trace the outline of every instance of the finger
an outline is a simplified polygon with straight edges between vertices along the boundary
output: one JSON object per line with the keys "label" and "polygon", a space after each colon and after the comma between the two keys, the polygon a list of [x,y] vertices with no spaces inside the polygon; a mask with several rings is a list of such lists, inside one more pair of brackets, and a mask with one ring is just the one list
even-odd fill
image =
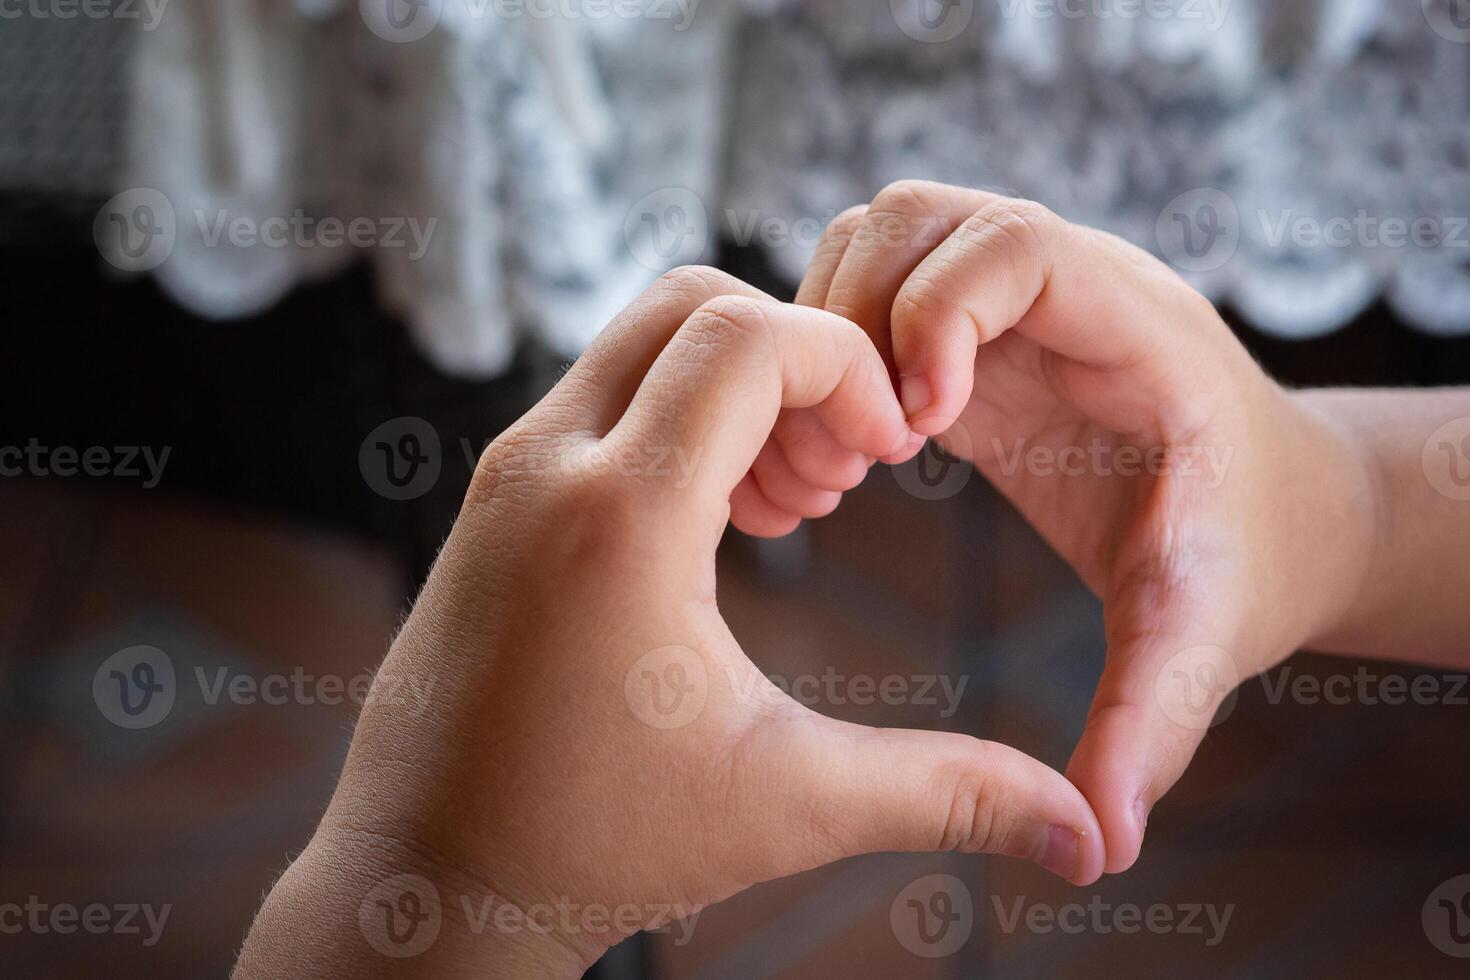
{"label": "finger", "polygon": [[777,508],[803,518],[818,518],[828,516],[841,502],[841,492],[814,487],[796,474],[778,442],[773,439],[767,441],[754,462],[751,472],[764,497]]}
{"label": "finger", "polygon": [[[924,206],[946,208],[945,222],[958,221],[952,233],[912,268],[891,302],[889,325],[905,410],[915,431],[931,435],[947,430],[971,398],[977,349],[1013,328],[1048,352],[1057,371],[1070,374],[1066,388],[1085,399],[1078,409],[1117,431],[1133,435],[1157,425],[1167,391],[1178,382],[1172,375],[1189,367],[1166,355],[1180,348],[1180,324],[1218,321],[1218,317],[1198,315],[1207,304],[1159,262],[1112,236],[1070,225],[1033,202],[958,193],[926,195]],[[848,260],[844,260],[843,287],[860,293],[864,311],[880,302],[871,286],[845,285]],[[1102,384],[1098,369],[1128,369],[1126,384]],[[1196,424],[1194,420],[1179,420],[1180,427]]]}
{"label": "finger", "polygon": [[730,522],[740,531],[753,537],[764,538],[778,538],[790,534],[800,523],[800,517],[777,507],[767,499],[751,475],[747,474],[730,494]]}
{"label": "finger", "polygon": [[1103,873],[1104,850],[1100,827],[1085,797],[1059,773],[1016,749],[958,734],[873,728],[821,719],[807,763],[823,773],[807,797],[813,821],[832,836],[840,857],[882,851],[952,851],[999,854],[1027,859],[1071,882],[1089,885]]}
{"label": "finger", "polygon": [[798,290],[795,302],[799,305],[824,308],[830,286],[853,235],[861,223],[868,210],[868,205],[859,205],[843,211],[832,220],[824,231],[809,263]]}
{"label": "finger", "polygon": [[661,446],[700,461],[688,483],[693,497],[722,503],[745,475],[771,432],[780,408],[814,408],[835,438],[847,448],[870,455],[882,455],[907,439],[907,429],[882,365],[867,338],[855,325],[824,311],[728,295],[706,303],[686,321],[649,370],[625,414],[606,438],[613,453]]}
{"label": "finger", "polygon": [[[790,409],[783,412],[775,434],[797,474],[814,486],[825,489],[845,490],[857,486],[872,463],[865,459],[859,472],[859,455],[846,450],[832,438],[810,410]],[[833,277],[853,235],[868,210],[867,205],[858,205],[845,210],[834,218],[824,231],[805,272],[795,300],[798,305],[822,308]],[[896,463],[905,461],[912,456],[907,445],[884,461]]]}
{"label": "finger", "polygon": [[[892,354],[890,314],[900,287],[929,252],[973,212],[995,197],[984,192],[923,181],[900,181],[881,190],[853,230],[826,292],[824,307],[856,322],[867,332],[891,369],[896,367]],[[895,372],[902,390],[901,372]]]}
{"label": "finger", "polygon": [[[1132,866],[1140,852],[1150,810],[1184,773],[1210,726],[1223,718],[1220,705],[1232,695],[1241,678],[1229,647],[1221,645],[1225,624],[1211,626],[1211,611],[1199,600],[1187,604],[1164,596],[1165,611],[1159,610],[1160,595],[1119,602],[1109,609],[1109,654],[1084,731],[1066,772],[1090,802],[1100,821],[1107,847],[1106,872],[1118,873]],[[1191,615],[1183,610],[1191,606],[1200,611]]]}
{"label": "finger", "polygon": [[815,413],[810,408],[782,411],[773,432],[773,439],[779,444],[796,475],[809,485],[826,490],[845,491],[857,486],[865,477],[870,467],[870,457],[842,446],[827,430]]}
{"label": "finger", "polygon": [[543,404],[552,404],[566,421],[567,431],[583,431],[599,436],[606,434],[622,415],[653,363],[685,320],[707,301],[722,295],[769,298],[765,293],[719,270],[701,266],[683,266],[666,273],[624,309],[605,328],[549,394]]}

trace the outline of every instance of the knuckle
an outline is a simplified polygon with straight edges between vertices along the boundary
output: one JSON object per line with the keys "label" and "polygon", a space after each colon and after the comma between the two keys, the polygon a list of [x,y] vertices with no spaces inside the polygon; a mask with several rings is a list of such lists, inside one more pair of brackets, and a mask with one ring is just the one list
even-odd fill
{"label": "knuckle", "polygon": [[[957,313],[967,313],[956,300],[953,287],[943,277],[922,269],[911,275],[897,294],[890,315],[893,332],[897,335],[910,333],[921,334],[937,325],[948,323]],[[982,330],[981,341],[989,339]]]}
{"label": "knuckle", "polygon": [[945,209],[943,202],[944,185],[919,180],[900,180],[885,186],[874,198],[864,218],[863,231],[865,238],[874,238],[885,244],[900,246],[911,244],[935,244],[947,229],[942,226]]}
{"label": "knuckle", "polygon": [[947,773],[950,804],[941,842],[941,850],[968,853],[1004,853],[1006,845],[1006,829],[995,781],[990,774],[985,743],[976,741],[967,753],[962,753],[956,768]]}
{"label": "knuckle", "polygon": [[927,213],[935,209],[935,196],[942,186],[928,181],[909,179],[905,179],[890,183],[880,190],[872,201],[871,210],[882,213],[900,213],[904,214]]}
{"label": "knuckle", "polygon": [[676,297],[710,296],[740,288],[737,280],[729,274],[710,266],[698,265],[682,265],[661,274],[653,288]]}
{"label": "knuckle", "polygon": [[725,295],[705,301],[687,320],[676,336],[676,340],[700,348],[732,350],[754,346],[774,344],[774,329],[765,306],[755,299],[743,296]]}
{"label": "knuckle", "polygon": [[847,208],[831,220],[826,229],[823,236],[823,245],[830,245],[845,242],[851,237],[862,223],[869,211],[869,206],[865,204]]}
{"label": "knuckle", "polygon": [[983,206],[962,225],[959,232],[983,246],[993,248],[1013,261],[1022,262],[1034,262],[1045,258],[1046,244],[1061,223],[1061,219],[1044,206],[1033,201],[1018,199],[1001,199]]}
{"label": "knuckle", "polygon": [[496,504],[529,496],[527,488],[541,483],[550,468],[558,463],[557,451],[551,439],[542,437],[526,427],[516,427],[503,433],[486,447],[477,461],[470,483],[468,499],[477,505]]}

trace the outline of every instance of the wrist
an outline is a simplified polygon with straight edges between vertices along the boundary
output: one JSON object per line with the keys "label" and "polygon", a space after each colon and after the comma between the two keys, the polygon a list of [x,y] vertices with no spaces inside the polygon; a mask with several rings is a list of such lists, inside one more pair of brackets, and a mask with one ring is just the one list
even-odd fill
{"label": "wrist", "polygon": [[1307,490],[1303,511],[1313,516],[1300,555],[1300,594],[1315,595],[1314,612],[1301,645],[1330,652],[1339,651],[1358,620],[1372,616],[1369,591],[1382,548],[1383,530],[1390,507],[1391,486],[1370,443],[1355,427],[1350,416],[1337,410],[1337,397],[1334,392],[1305,390],[1287,394],[1302,415],[1311,451],[1299,455],[1309,465],[1298,468],[1297,482]]}
{"label": "wrist", "polygon": [[550,980],[580,977],[603,950],[589,937],[567,937],[550,924],[527,918],[511,900],[416,843],[394,836],[330,826],[330,816],[304,851],[273,888],[244,946],[235,977],[246,978],[287,975],[348,976],[511,976]]}

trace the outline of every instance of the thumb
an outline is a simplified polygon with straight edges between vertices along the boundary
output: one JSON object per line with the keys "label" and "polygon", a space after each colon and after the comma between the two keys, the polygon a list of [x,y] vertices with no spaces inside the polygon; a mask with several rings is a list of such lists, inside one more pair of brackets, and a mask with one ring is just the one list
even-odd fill
{"label": "thumb", "polygon": [[1101,823],[1107,847],[1106,872],[1119,873],[1131,867],[1139,855],[1150,809],[1183,775],[1210,726],[1223,721],[1233,704],[1241,675],[1234,655],[1204,638],[1226,635],[1210,629],[1206,619],[1191,619],[1174,609],[1159,617],[1148,630],[1110,626],[1110,650],[1082,736],[1066,772],[1091,803]]}
{"label": "thumb", "polygon": [[883,851],[991,853],[1026,859],[1078,885],[1090,884],[1102,875],[1105,851],[1097,819],[1084,796],[1058,772],[1011,747],[954,733],[872,728],[822,718],[814,736],[822,774],[807,806],[815,824],[829,835],[841,857]]}

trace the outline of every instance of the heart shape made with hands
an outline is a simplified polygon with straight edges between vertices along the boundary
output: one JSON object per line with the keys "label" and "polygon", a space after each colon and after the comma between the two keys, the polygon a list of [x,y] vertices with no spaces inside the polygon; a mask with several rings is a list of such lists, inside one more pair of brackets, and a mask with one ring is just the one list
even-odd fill
{"label": "heart shape made with hands", "polygon": [[[1059,773],[1015,749],[956,733],[872,728],[831,719],[793,700],[760,672],[731,634],[716,603],[715,554],[733,514],[756,505],[750,471],[783,409],[809,410],[845,449],[864,459],[891,456],[912,437],[882,359],[858,326],[828,312],[778,302],[713,269],[686,269],[667,275],[622,313],[544,399],[491,445],[482,458],[458,520],[378,678],[384,691],[427,672],[437,694],[430,718],[370,697],[326,825],[375,826],[387,799],[397,812],[382,835],[404,839],[522,907],[568,894],[581,903],[648,908],[642,928],[672,907],[694,910],[752,885],[866,852],[956,850],[1018,856],[1083,885],[1101,876],[1105,855],[1097,818],[1080,791]],[[698,462],[687,468],[651,464],[672,454]],[[589,941],[588,956],[622,935],[615,931]]]}

